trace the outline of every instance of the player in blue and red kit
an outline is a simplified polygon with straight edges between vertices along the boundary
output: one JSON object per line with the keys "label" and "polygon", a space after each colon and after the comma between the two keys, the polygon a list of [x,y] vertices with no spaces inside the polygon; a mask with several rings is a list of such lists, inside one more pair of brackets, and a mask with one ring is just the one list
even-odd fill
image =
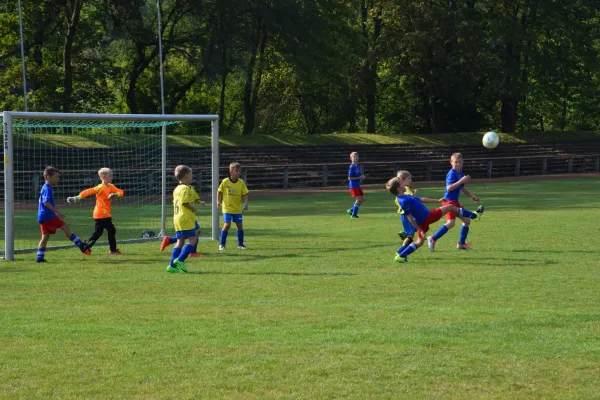
{"label": "player in blue and red kit", "polygon": [[[454,153],[451,157],[451,162],[452,168],[448,173],[446,179],[446,189],[444,197],[447,200],[441,205],[454,205],[459,208],[462,207],[459,201],[461,191],[471,198],[475,203],[479,202],[479,198],[469,191],[465,186],[470,180],[470,176],[463,173],[463,156],[459,153]],[[445,225],[442,225],[434,235],[428,238],[428,245],[432,253],[435,249],[436,241],[444,235],[455,226],[456,215],[452,213],[447,213],[446,216],[447,221]],[[462,221],[459,239],[457,246],[457,250],[473,250],[470,244],[465,242],[468,234],[471,218],[464,216],[458,216]],[[476,211],[480,216],[484,212],[484,208],[481,204]]]}
{"label": "player in blue and red kit", "polygon": [[453,213],[459,216],[466,216],[470,218],[477,218],[479,214],[449,204],[430,210],[423,204],[423,201],[434,203],[439,201],[431,199],[423,199],[409,195],[404,195],[405,187],[403,182],[396,177],[387,182],[386,187],[390,193],[397,197],[397,201],[404,213],[415,229],[418,235],[417,240],[404,248],[400,248],[395,258],[395,262],[404,263],[408,262],[407,257],[420,247],[422,246],[426,238],[426,233],[429,229],[430,225],[436,222],[446,213]]}
{"label": "player in blue and red kit", "polygon": [[362,174],[361,169],[359,165],[359,156],[357,152],[352,152],[350,155],[350,159],[352,163],[349,168],[348,176],[349,186],[349,190],[351,195],[355,200],[354,205],[349,209],[347,211],[351,218],[358,218],[358,211],[360,206],[365,200],[363,191],[361,187],[360,188],[361,181],[365,178]]}

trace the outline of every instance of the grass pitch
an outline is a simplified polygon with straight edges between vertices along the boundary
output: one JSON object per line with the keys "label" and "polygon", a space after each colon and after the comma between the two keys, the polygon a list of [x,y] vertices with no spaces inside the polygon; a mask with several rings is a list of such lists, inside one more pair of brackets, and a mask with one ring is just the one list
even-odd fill
{"label": "grass pitch", "polygon": [[[350,220],[345,212],[352,202],[347,193],[252,199],[245,220],[247,251],[238,251],[232,230],[226,252],[218,253],[216,242],[202,242],[198,250],[206,256],[187,261],[191,274],[169,275],[165,270],[170,254],[157,252],[158,243],[121,246],[125,257],[107,257],[105,246],[86,259],[74,249],[46,253],[49,264],[35,264],[33,254],[17,255],[17,261],[0,263],[0,398],[357,398],[600,398],[600,318],[598,256],[598,180],[586,179],[574,181],[534,182],[472,186],[471,190],[480,196],[487,209],[481,221],[473,224],[469,236],[477,252],[456,252],[457,227],[437,243],[435,254],[423,246],[403,266],[393,262],[400,225],[389,193],[369,191],[358,220]],[[423,196],[439,197],[442,190],[424,189]]]}

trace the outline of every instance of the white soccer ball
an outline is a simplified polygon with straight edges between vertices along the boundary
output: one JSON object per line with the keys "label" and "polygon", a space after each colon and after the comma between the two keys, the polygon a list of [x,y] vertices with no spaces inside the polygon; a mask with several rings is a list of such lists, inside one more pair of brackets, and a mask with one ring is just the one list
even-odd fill
{"label": "white soccer ball", "polygon": [[494,131],[490,131],[485,134],[482,141],[484,147],[489,148],[487,149],[492,149],[496,148],[499,143],[500,138],[498,134]]}

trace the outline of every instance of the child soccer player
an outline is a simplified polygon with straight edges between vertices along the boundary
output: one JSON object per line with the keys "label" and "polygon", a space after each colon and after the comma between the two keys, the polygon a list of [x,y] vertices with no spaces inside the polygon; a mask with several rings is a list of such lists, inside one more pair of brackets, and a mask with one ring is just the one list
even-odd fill
{"label": "child soccer player", "polygon": [[108,255],[120,255],[124,254],[117,249],[116,236],[116,229],[112,221],[111,212],[111,200],[114,198],[122,198],[125,192],[112,184],[113,176],[113,171],[108,168],[101,168],[98,173],[101,183],[94,187],[83,190],[79,195],[67,198],[67,202],[71,203],[79,201],[92,195],[96,195],[96,203],[93,211],[94,225],[94,231],[86,243],[86,248],[91,249],[106,229],[108,233],[109,249]]}
{"label": "child soccer player", "polygon": [[[470,176],[466,175],[462,172],[463,166],[463,158],[461,153],[454,153],[451,157],[451,162],[452,168],[448,173],[446,179],[446,190],[444,196],[446,200],[442,205],[454,205],[459,208],[463,207],[458,200],[461,191],[471,198],[475,203],[479,202],[479,198],[469,191],[465,186],[470,180]],[[436,242],[451,229],[455,226],[456,214],[452,213],[446,213],[447,223],[442,225],[434,235],[428,238],[428,244],[430,251],[434,252]],[[473,250],[470,244],[465,242],[468,234],[471,218],[467,216],[459,216],[462,222],[459,239],[457,245],[457,250]],[[484,208],[481,204],[476,211],[480,216],[484,212]]]}
{"label": "child soccer player", "polygon": [[[414,241],[414,234],[416,231],[409,219],[400,205],[397,196],[395,199],[395,203],[398,208],[398,212],[403,226],[403,231],[399,232],[399,235],[403,241],[402,246],[399,248],[397,253],[401,253],[405,249]],[[411,189],[412,179],[410,172],[402,170],[397,173],[397,178],[400,179],[405,188],[404,195],[409,196],[416,196],[418,189]],[[420,198],[422,203],[438,203],[446,199],[437,200],[426,198]]]}
{"label": "child soccer player", "polygon": [[[403,210],[406,216],[415,229],[418,235],[417,240],[403,249],[399,247],[400,252],[395,256],[395,262],[404,263],[408,262],[407,257],[416,250],[423,245],[426,238],[426,234],[431,224],[438,221],[444,213],[453,212],[461,216],[467,216],[471,218],[477,218],[477,214],[462,208],[458,208],[454,205],[450,204],[430,210],[423,204],[422,199],[408,195],[404,195],[405,188],[403,182],[396,177],[387,182],[386,187],[390,193],[397,197],[398,203]],[[426,202],[436,202],[435,200],[429,199],[425,199]]]}
{"label": "child soccer player", "polygon": [[351,195],[355,200],[354,205],[349,209],[347,211],[351,218],[358,218],[358,211],[360,206],[365,200],[363,191],[360,185],[362,180],[366,178],[362,174],[361,169],[359,165],[359,156],[357,152],[352,152],[350,155],[351,164],[349,168],[348,176],[349,186],[349,190]]}
{"label": "child soccer player", "polygon": [[248,190],[246,185],[240,177],[241,171],[241,165],[236,162],[232,162],[229,167],[230,177],[224,179],[218,189],[218,194],[217,207],[222,208],[224,223],[221,233],[219,251],[225,250],[228,233],[232,221],[236,223],[237,229],[238,248],[245,251],[242,211],[248,210]]}
{"label": "child soccer player", "polygon": [[49,166],[44,169],[43,175],[45,179],[45,183],[42,188],[40,194],[38,210],[38,221],[41,231],[41,239],[39,243],[36,258],[37,263],[47,262],[45,258],[46,247],[51,235],[55,234],[57,229],[63,230],[67,238],[73,242],[80,249],[81,253],[87,256],[91,255],[90,249],[85,248],[85,245],[79,237],[71,231],[67,224],[63,220],[64,216],[56,207],[54,198],[53,189],[60,181],[60,172],[54,167]]}
{"label": "child soccer player", "polygon": [[[162,241],[159,249],[162,253],[166,247],[177,242],[177,238],[174,236],[165,236]],[[190,186],[194,200],[194,203],[198,203],[204,206],[205,202],[201,200],[196,190],[193,186]],[[197,241],[192,253],[190,253],[189,257],[200,257],[203,255],[199,253],[198,254],[197,249],[198,241]],[[199,238],[201,230],[199,223],[196,220],[195,225],[196,234],[197,238]]]}
{"label": "child soccer player", "polygon": [[[167,272],[178,273],[180,270],[187,273],[189,271],[184,262],[193,251],[197,243],[196,228],[196,208],[193,204],[196,200],[194,197],[191,186],[192,178],[192,169],[184,165],[178,165],[174,172],[179,184],[175,189],[173,193],[174,217],[174,223],[177,241],[172,251],[172,255],[170,263],[167,268]],[[184,243],[187,239],[188,244]]]}

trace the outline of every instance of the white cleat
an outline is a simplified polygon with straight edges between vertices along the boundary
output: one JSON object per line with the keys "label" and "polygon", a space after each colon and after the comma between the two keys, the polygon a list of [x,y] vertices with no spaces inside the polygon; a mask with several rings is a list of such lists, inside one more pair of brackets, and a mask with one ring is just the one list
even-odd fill
{"label": "white cleat", "polygon": [[432,236],[431,236],[427,238],[428,246],[431,252],[434,252],[435,250],[435,246],[436,242],[433,238]]}
{"label": "white cleat", "polygon": [[238,245],[238,249],[242,250],[246,250],[247,248],[243,245]]}
{"label": "white cleat", "polygon": [[457,250],[473,251],[474,249],[471,247],[471,243],[463,244],[459,244],[461,243],[457,244]]}
{"label": "white cleat", "polygon": [[225,246],[221,245],[219,245],[219,251],[221,251],[225,250]]}

